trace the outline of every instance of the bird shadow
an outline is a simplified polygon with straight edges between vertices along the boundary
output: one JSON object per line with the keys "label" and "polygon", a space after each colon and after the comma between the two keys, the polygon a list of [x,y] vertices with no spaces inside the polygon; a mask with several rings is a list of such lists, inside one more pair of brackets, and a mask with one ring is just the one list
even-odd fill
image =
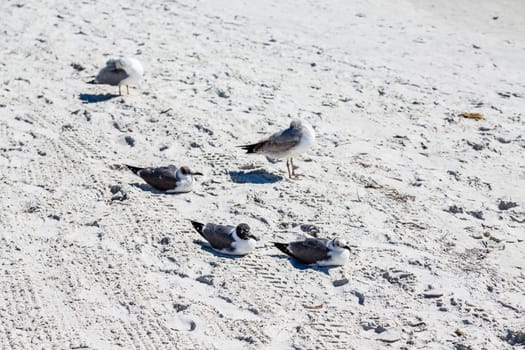
{"label": "bird shadow", "polygon": [[261,169],[251,171],[247,172],[241,171],[233,171],[229,172],[230,177],[233,182],[238,183],[265,184],[274,183],[283,180],[284,177],[270,173],[265,170]]}
{"label": "bird shadow", "polygon": [[196,239],[197,240],[193,240],[193,243],[200,245],[201,249],[218,257],[226,259],[233,260],[244,257],[242,256],[230,255],[222,253],[219,252],[215,250],[206,242]]}
{"label": "bird shadow", "polygon": [[287,256],[286,255],[272,254],[270,257],[278,259],[288,260],[291,265],[295,268],[302,271],[307,270],[312,270],[317,271],[323,273],[327,275],[330,275],[330,271],[332,268],[336,268],[336,266],[323,266],[323,267],[316,265],[312,265],[304,264],[299,262],[294,259]]}
{"label": "bird shadow", "polygon": [[119,96],[120,95],[112,94],[90,94],[82,93],[79,95],[79,99],[85,104],[90,103],[95,103],[104,102]]}

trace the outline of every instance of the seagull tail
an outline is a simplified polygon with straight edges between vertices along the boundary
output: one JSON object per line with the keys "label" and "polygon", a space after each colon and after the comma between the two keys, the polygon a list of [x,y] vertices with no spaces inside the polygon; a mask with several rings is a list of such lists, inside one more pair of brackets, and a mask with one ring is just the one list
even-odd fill
{"label": "seagull tail", "polygon": [[205,225],[201,223],[191,220],[190,221],[194,228],[198,233],[204,237],[203,234],[203,229]]}
{"label": "seagull tail", "polygon": [[261,142],[259,143],[237,146],[240,148],[247,151],[246,154],[256,153],[258,149],[262,146],[263,143]]}
{"label": "seagull tail", "polygon": [[140,170],[143,170],[143,168],[142,168],[128,165],[124,165],[127,167],[136,175],[140,175],[138,174]]}
{"label": "seagull tail", "polygon": [[290,256],[292,256],[292,254],[289,250],[288,248],[288,244],[286,243],[271,242],[275,245],[276,249],[277,248],[284,253]]}

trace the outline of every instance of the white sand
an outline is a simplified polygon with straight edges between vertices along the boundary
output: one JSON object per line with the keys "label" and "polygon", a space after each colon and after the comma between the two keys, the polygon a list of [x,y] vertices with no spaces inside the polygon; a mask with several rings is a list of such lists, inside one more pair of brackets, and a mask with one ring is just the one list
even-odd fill
{"label": "white sand", "polygon": [[[508,332],[525,330],[524,234],[525,230],[525,4],[521,1],[443,1],[438,8],[429,1],[238,1],[101,1],[96,7],[89,1],[0,1],[0,266],[0,349],[376,349],[380,348],[469,349],[511,349]],[[285,179],[285,163],[270,164],[261,156],[248,156],[235,147],[281,129],[298,116],[315,126],[319,146],[295,162],[307,176],[298,182]],[[340,235],[355,247],[349,266],[326,271],[294,265],[268,242],[292,240],[313,227],[322,236]],[[187,218],[223,223],[247,222],[262,239],[260,250],[242,259],[226,259],[201,248]],[[205,174],[192,194],[164,195],[149,191],[136,176],[116,165],[124,163],[139,165],[185,164]],[[82,103],[117,91],[115,87],[84,84],[108,58],[121,55],[135,56],[145,65],[145,81],[127,95],[96,103]],[[269,172],[249,179],[276,181],[263,184],[235,183],[257,168]],[[120,184],[128,199],[111,201],[110,186]],[[480,122],[456,116],[463,112],[481,112],[487,117]],[[519,206],[499,211],[499,200],[516,202]],[[445,212],[455,204],[463,213]],[[349,282],[336,288],[333,283],[344,278]],[[127,144],[126,135],[136,140],[133,148]],[[74,70],[73,62],[86,70]]]}

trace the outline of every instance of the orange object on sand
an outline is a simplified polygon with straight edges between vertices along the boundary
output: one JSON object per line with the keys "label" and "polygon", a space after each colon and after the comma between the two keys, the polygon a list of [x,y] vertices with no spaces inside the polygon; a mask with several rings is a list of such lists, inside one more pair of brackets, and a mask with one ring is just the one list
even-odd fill
{"label": "orange object on sand", "polygon": [[485,116],[483,114],[479,113],[461,113],[460,116],[461,116],[468,119],[475,119],[479,120],[481,119],[485,119]]}

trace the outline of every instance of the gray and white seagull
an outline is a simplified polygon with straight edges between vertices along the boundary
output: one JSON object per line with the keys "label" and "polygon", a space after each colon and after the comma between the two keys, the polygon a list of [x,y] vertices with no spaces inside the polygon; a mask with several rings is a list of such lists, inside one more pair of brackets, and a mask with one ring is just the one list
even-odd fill
{"label": "gray and white seagull", "polygon": [[189,192],[193,189],[194,181],[193,175],[204,175],[201,173],[192,171],[186,166],[178,167],[174,165],[142,168],[128,165],[126,165],[133,173],[139,176],[147,183],[156,189],[170,193],[180,193]]}
{"label": "gray and white seagull", "polygon": [[128,96],[129,94],[129,85],[137,82],[141,79],[144,72],[143,66],[137,59],[129,57],[122,57],[115,59],[110,59],[106,62],[106,66],[101,69],[95,79],[89,82],[91,84],[103,84],[115,86],[118,86],[119,91],[119,95],[121,95],[121,86],[126,86]]}
{"label": "gray and white seagull", "polygon": [[338,238],[333,239],[317,238],[307,238],[303,240],[287,243],[278,243],[274,242],[274,244],[279,250],[295,259],[301,263],[309,265],[312,264],[316,264],[320,266],[340,266],[348,262],[350,255],[350,248],[348,244],[345,240]]}
{"label": "gray and white seagull", "polygon": [[209,223],[205,224],[190,220],[195,229],[211,246],[215,250],[221,253],[232,255],[245,255],[255,249],[257,238],[250,232],[250,228],[247,224],[243,223],[236,226],[213,224]]}
{"label": "gray and white seagull", "polygon": [[238,146],[247,151],[247,153],[263,154],[271,158],[286,158],[288,174],[290,178],[297,178],[299,174],[296,174],[293,163],[293,157],[297,156],[307,151],[315,142],[315,133],[312,127],[308,124],[297,119],[292,121],[288,128],[273,134],[268,138],[253,144]]}

